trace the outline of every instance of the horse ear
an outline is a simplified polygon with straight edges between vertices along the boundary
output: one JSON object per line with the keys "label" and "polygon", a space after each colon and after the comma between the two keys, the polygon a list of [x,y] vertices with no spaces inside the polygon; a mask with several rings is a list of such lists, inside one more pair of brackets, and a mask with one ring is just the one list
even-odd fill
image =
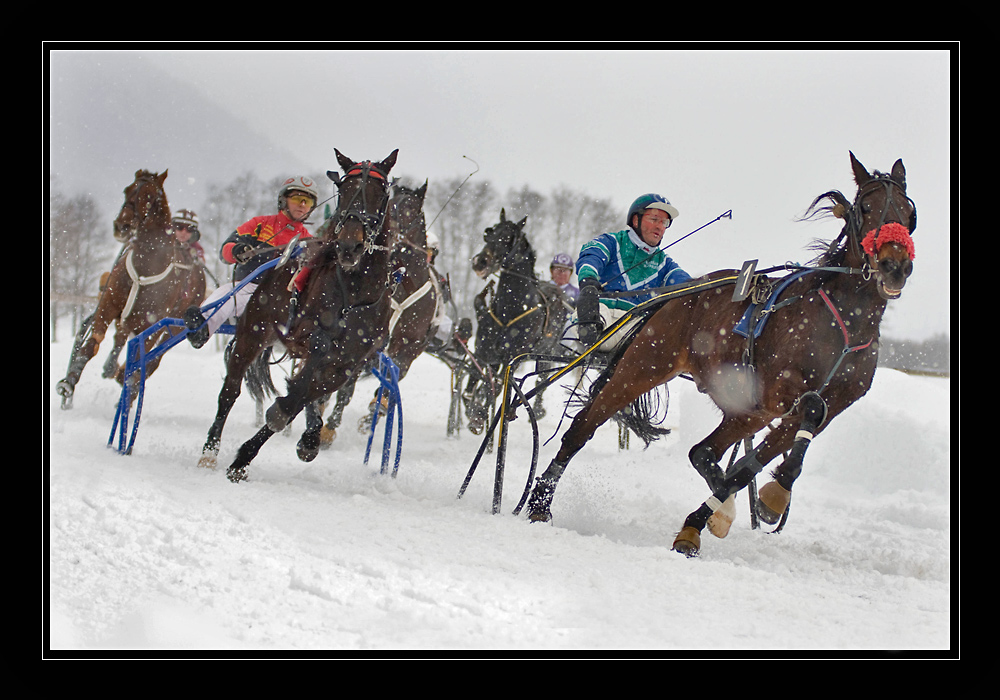
{"label": "horse ear", "polygon": [[519,229],[524,227],[526,223],[527,219],[526,215],[520,222],[518,222],[517,226]]}
{"label": "horse ear", "polygon": [[869,181],[871,177],[866,168],[858,161],[853,152],[849,152],[850,154],[852,167],[856,184],[860,187]]}
{"label": "horse ear", "polygon": [[341,183],[340,180],[340,175],[336,171],[328,170],[326,172],[327,176],[335,185],[339,187]]}
{"label": "horse ear", "polygon": [[168,173],[168,169],[164,170],[162,174],[158,177],[158,181],[161,187],[163,186],[163,183],[167,177]]}
{"label": "horse ear", "polygon": [[395,165],[398,153],[398,149],[395,149],[392,153],[379,164],[382,171],[387,174],[391,169]]}
{"label": "horse ear", "polygon": [[891,178],[899,184],[905,193],[906,188],[905,171],[902,160],[898,159],[894,164],[891,171]]}
{"label": "horse ear", "polygon": [[335,152],[338,162],[345,173],[355,164],[355,161],[343,155],[339,150],[335,148]]}
{"label": "horse ear", "polygon": [[505,213],[505,209],[503,208],[502,207],[500,214],[500,222],[502,223],[506,221]]}
{"label": "horse ear", "polygon": [[416,191],[420,199],[422,199],[425,197],[428,186],[428,180],[425,179],[425,183]]}

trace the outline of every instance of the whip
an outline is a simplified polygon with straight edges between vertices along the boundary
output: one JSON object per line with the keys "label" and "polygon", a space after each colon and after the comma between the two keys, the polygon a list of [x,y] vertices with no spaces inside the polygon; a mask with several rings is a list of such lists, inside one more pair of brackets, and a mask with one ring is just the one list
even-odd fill
{"label": "whip", "polygon": [[712,220],[670,243],[662,248],[658,248],[637,263],[627,269],[601,286],[602,288],[607,284],[623,276],[628,272],[645,263],[658,253],[667,249],[712,224],[724,218],[732,219],[732,210],[730,209]]}
{"label": "whip", "polygon": [[462,157],[473,162],[476,166],[476,170],[469,174],[455,190],[441,208],[438,213],[426,228],[430,229],[443,212],[446,207],[462,187],[472,176],[478,172],[480,168],[474,160],[463,155]]}

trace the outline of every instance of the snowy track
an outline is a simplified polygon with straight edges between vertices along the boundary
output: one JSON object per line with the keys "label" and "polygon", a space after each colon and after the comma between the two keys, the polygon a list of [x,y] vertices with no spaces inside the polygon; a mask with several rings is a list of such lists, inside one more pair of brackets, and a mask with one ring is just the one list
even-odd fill
{"label": "snowy track", "polygon": [[[527,421],[513,423],[502,516],[490,515],[494,458],[487,454],[463,499],[456,495],[480,442],[466,430],[460,439],[445,439],[448,372],[438,361],[423,355],[401,385],[404,414],[403,462],[397,479],[378,476],[378,455],[363,467],[365,438],[353,431],[376,382],[362,382],[335,446],[308,465],[294,457],[301,417],[293,425],[293,435],[273,437],[249,469],[250,482],[234,485],[223,474],[239,444],[254,432],[252,400],[243,393],[226,427],[218,472],[195,467],[214,410],[223,371],[221,355],[209,346],[198,352],[184,344],[170,351],[149,384],[134,455],[123,457],[106,447],[118,395],[118,385],[99,377],[106,347],[82,375],[72,411],[60,411],[53,384],[65,373],[69,341],[50,345],[48,393],[48,573],[51,649],[291,650],[300,652],[538,650],[543,657],[563,650],[613,653],[729,649],[740,653],[869,650],[945,650],[951,647],[950,381],[879,370],[871,393],[838,419],[813,443],[795,491],[789,524],[779,536],[749,530],[745,495],[738,500],[739,518],[725,541],[705,534],[701,556],[693,561],[669,550],[682,520],[709,495],[684,455],[717,423],[714,408],[685,381],[671,383],[670,436],[648,448],[618,452],[615,427],[606,425],[569,466],[553,505],[554,524],[541,526],[510,515],[524,487],[531,447]],[[543,442],[557,429],[558,390],[546,394],[549,416],[540,423]],[[540,470],[556,451],[557,438],[541,449]]]}

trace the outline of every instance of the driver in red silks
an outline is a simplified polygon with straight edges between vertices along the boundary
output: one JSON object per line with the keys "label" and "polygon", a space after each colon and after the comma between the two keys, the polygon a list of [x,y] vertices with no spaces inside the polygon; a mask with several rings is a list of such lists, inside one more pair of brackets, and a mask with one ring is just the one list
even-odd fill
{"label": "driver in red silks", "polygon": [[[238,283],[264,263],[279,256],[283,247],[297,235],[304,239],[313,237],[302,224],[318,203],[318,189],[309,177],[295,177],[286,179],[278,193],[278,214],[255,217],[239,226],[222,245],[220,256],[225,263],[235,265],[233,282],[221,285],[202,305],[207,306],[231,293]],[[188,339],[195,348],[201,348],[224,322],[241,315],[250,297],[259,285],[258,280],[245,285],[206,319],[198,306],[191,306],[184,314],[185,323],[189,330]]]}

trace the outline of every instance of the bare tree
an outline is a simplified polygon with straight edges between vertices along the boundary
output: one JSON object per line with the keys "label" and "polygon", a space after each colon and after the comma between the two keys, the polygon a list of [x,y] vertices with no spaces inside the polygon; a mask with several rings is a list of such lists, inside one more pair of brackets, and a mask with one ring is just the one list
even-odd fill
{"label": "bare tree", "polygon": [[107,238],[100,233],[107,230],[100,223],[101,218],[95,201],[88,195],[80,195],[70,198],[50,189],[49,212],[49,276],[51,340],[57,341],[57,324],[59,315],[71,310],[71,327],[76,328],[84,316],[92,311],[98,294],[98,282],[101,272],[107,269],[111,257]]}
{"label": "bare tree", "polygon": [[472,299],[481,289],[483,284],[472,272],[470,260],[483,246],[483,230],[498,221],[500,208],[499,199],[492,185],[487,181],[461,183],[465,178],[454,178],[439,184],[430,182],[425,203],[425,210],[431,219],[437,217],[431,228],[440,241],[441,251],[436,267],[450,277],[453,297],[461,316],[472,316]]}

